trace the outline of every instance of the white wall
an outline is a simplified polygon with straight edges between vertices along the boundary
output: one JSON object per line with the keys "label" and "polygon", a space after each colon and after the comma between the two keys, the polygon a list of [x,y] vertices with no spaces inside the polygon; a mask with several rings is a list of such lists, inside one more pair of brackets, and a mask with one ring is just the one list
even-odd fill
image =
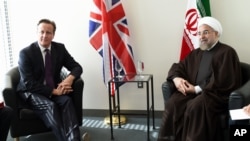
{"label": "white wall", "polygon": [[[55,21],[57,25],[57,29],[54,41],[64,42],[68,50],[83,67],[84,71],[82,77],[85,81],[83,104],[83,109],[108,109],[108,91],[103,82],[102,77],[102,72],[101,57],[89,43],[88,34],[89,13],[91,8],[92,0],[10,0],[11,8],[10,14],[11,14],[12,33],[14,37],[13,42],[15,48],[19,50],[36,40],[36,25],[39,19],[44,18],[49,18]],[[179,58],[180,49],[184,24],[184,17],[188,0],[122,0],[127,17],[131,35],[133,42],[133,48],[135,55],[135,59],[142,59],[145,63],[145,73],[150,73],[154,75],[155,110],[163,110],[163,100],[161,89],[161,84],[165,79],[169,68],[173,62],[177,62]],[[250,0],[210,0],[212,15],[221,21],[224,31],[221,41],[231,45],[235,48],[238,53],[240,60],[249,63],[250,43],[249,37],[250,29],[250,16],[246,13],[250,13],[249,4],[250,6]],[[130,84],[125,84],[120,91],[124,94],[121,96],[123,109],[129,109],[138,110],[145,109],[145,95],[143,90],[136,88],[136,85]]]}

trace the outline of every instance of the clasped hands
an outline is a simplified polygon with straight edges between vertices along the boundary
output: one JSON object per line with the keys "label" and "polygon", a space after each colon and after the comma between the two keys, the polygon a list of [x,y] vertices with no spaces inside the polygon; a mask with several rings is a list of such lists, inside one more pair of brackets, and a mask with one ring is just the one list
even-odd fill
{"label": "clasped hands", "polygon": [[72,86],[74,78],[74,76],[70,75],[60,83],[58,84],[57,88],[53,90],[52,94],[55,95],[62,95],[67,94],[73,91]]}
{"label": "clasped hands", "polygon": [[191,93],[195,93],[195,90],[194,85],[193,85],[186,80],[180,77],[175,77],[173,80],[174,83],[178,91],[182,93],[182,94],[186,96],[186,95]]}

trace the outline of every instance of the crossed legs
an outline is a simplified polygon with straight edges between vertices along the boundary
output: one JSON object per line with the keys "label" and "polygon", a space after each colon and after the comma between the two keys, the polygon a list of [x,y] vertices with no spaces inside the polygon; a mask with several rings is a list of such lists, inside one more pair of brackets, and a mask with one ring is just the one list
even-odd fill
{"label": "crossed legs", "polygon": [[71,98],[70,97],[66,95],[58,96],[54,96],[50,99],[38,94],[31,94],[29,98],[28,97],[28,102],[31,104],[32,108],[39,117],[43,120],[47,127],[51,128],[58,141],[80,141],[80,132],[73,103]]}

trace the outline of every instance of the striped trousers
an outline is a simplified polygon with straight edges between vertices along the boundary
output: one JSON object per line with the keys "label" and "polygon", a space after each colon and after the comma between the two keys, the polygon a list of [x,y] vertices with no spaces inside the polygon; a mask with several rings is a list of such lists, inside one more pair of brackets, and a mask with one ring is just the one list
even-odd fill
{"label": "striped trousers", "polygon": [[47,127],[52,129],[52,131],[56,137],[58,141],[80,141],[80,132],[79,128],[78,121],[72,99],[69,96],[65,95],[57,96],[53,96],[50,98],[48,98],[42,95],[38,94],[30,94],[29,92],[29,95],[25,102],[28,102],[32,109],[44,122]]}

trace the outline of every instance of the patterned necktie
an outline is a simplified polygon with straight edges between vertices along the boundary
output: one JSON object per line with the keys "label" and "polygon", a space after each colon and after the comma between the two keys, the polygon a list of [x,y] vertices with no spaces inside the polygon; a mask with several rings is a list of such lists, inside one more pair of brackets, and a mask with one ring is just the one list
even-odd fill
{"label": "patterned necktie", "polygon": [[45,49],[46,54],[45,55],[45,77],[46,85],[52,87],[50,88],[54,88],[55,87],[52,74],[52,69],[51,56],[49,50],[50,49]]}

